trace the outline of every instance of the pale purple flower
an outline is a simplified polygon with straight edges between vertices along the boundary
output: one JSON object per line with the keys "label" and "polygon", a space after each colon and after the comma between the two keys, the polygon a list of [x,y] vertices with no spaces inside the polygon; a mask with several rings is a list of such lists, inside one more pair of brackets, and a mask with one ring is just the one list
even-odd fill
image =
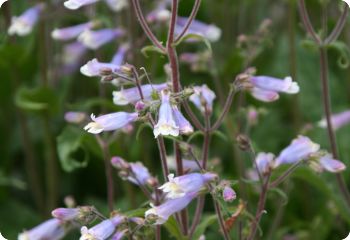
{"label": "pale purple flower", "polygon": [[294,94],[298,93],[300,89],[297,82],[293,82],[291,77],[286,77],[284,80],[267,76],[253,76],[250,78],[250,82],[257,88],[259,88],[263,90],[274,92],[282,92],[290,94]]}
{"label": "pale purple flower", "polygon": [[130,163],[131,170],[133,174],[132,175],[134,176],[129,176],[128,179],[131,182],[137,185],[143,185],[147,184],[147,182],[151,177],[151,176],[147,168],[140,162],[136,162],[134,163]]}
{"label": "pale purple flower", "polygon": [[158,206],[154,206],[150,209],[145,212],[145,218],[149,218],[153,219],[156,218],[156,220],[155,224],[159,225],[165,223],[171,215],[182,210],[183,209],[197,196],[197,193],[188,193],[183,196],[184,197],[174,199],[170,199]]}
{"label": "pale purple flower", "polygon": [[74,220],[78,218],[80,214],[80,209],[78,208],[58,208],[54,210],[53,209],[52,213],[51,213],[53,217],[62,221],[69,221]]}
{"label": "pale purple flower", "polygon": [[64,2],[64,6],[69,9],[71,10],[75,10],[83,6],[89,5],[95,3],[100,0],[68,0]]}
{"label": "pale purple flower", "polygon": [[69,111],[71,112],[66,112],[64,116],[64,118],[67,122],[71,123],[75,123],[77,124],[83,122],[86,118],[87,117],[86,113],[82,112],[75,112]]}
{"label": "pale purple flower", "polygon": [[345,170],[346,168],[346,166],[340,161],[333,158],[330,154],[325,154],[327,155],[323,156],[319,159],[319,163],[322,169],[328,171],[328,172],[337,173]]}
{"label": "pale purple flower", "polygon": [[179,134],[179,127],[176,123],[172,109],[172,107],[170,101],[170,92],[165,90],[164,89],[161,93],[162,96],[161,101],[161,105],[159,109],[159,116],[158,121],[154,128],[153,132],[156,138],[160,135],[167,135],[178,136]]}
{"label": "pale purple flower", "polygon": [[117,65],[119,65],[120,66],[124,64],[125,55],[129,49],[129,44],[122,44],[118,49],[116,53],[113,57],[111,63]]}
{"label": "pale purple flower", "polygon": [[274,91],[270,91],[262,89],[255,87],[253,87],[250,91],[253,97],[261,101],[266,102],[271,102],[275,101],[279,99],[279,95],[278,93]]}
{"label": "pale purple flower", "polygon": [[62,58],[63,67],[62,72],[65,74],[69,74],[77,70],[81,66],[81,62],[83,57],[87,52],[88,50],[85,46],[78,42],[75,42],[64,45],[63,49]]}
{"label": "pale purple flower", "polygon": [[193,87],[194,92],[189,98],[190,101],[203,113],[205,113],[205,108],[210,112],[212,112],[213,104],[213,102],[216,97],[215,93],[211,90],[209,89],[207,85],[203,84],[205,85],[199,86],[197,86]]}
{"label": "pale purple flower", "polygon": [[81,229],[81,235],[80,240],[105,240],[109,238],[114,232],[117,226],[121,224],[121,223],[125,221],[125,217],[120,215],[116,215],[118,216],[115,216],[110,219],[105,220],[100,223],[89,229],[85,226],[84,225]]}
{"label": "pale purple flower", "polygon": [[39,240],[43,239],[58,240],[63,238],[66,233],[66,231],[63,224],[60,220],[56,219],[50,219],[33,228],[31,230],[25,231],[18,236],[18,240]]}
{"label": "pale purple flower", "polygon": [[179,128],[179,132],[182,134],[188,134],[193,133],[193,128],[189,121],[184,117],[182,113],[181,113],[176,105],[173,105],[172,108],[176,124]]}
{"label": "pale purple flower", "polygon": [[52,39],[64,41],[73,39],[77,37],[84,31],[91,28],[93,24],[91,23],[93,22],[86,22],[88,23],[83,23],[81,24],[68,27],[59,29],[56,29],[51,32]]}
{"label": "pale purple flower", "polygon": [[236,199],[236,192],[229,186],[225,186],[222,193],[224,195],[222,195],[225,202],[231,202]]}
{"label": "pale purple flower", "polygon": [[93,122],[91,122],[84,127],[84,130],[94,134],[98,134],[104,131],[112,131],[117,130],[124,127],[130,123],[136,121],[138,117],[138,113],[119,112],[115,112],[117,113],[113,113],[100,116],[96,118],[92,113],[91,118]]}
{"label": "pale purple flower", "polygon": [[252,126],[257,124],[259,116],[259,111],[253,107],[249,107],[247,113],[247,119],[248,123]]}
{"label": "pale purple flower", "polygon": [[217,178],[217,175],[213,173],[206,173],[202,174],[198,173],[190,173],[185,175],[179,176],[174,178],[174,174],[169,174],[168,179],[170,180],[164,184],[160,187],[159,187],[163,192],[167,194],[166,197],[172,199],[176,198],[180,198],[191,192],[196,192],[200,191],[203,186],[207,183]]}
{"label": "pale purple flower", "polygon": [[[113,100],[114,104],[119,105],[135,104],[137,102],[142,99],[141,98],[137,87],[132,87],[134,88],[123,89],[119,91],[113,91]],[[149,101],[152,100],[152,95],[153,91],[158,92],[159,92],[167,88],[169,86],[165,83],[161,84],[146,84],[141,86],[141,90],[145,101]]]}
{"label": "pale purple flower", "polygon": [[307,159],[312,153],[316,153],[320,148],[320,145],[313,142],[307,137],[303,136],[298,136],[298,138],[293,140],[291,144],[283,150],[275,160],[275,165],[276,167],[282,164],[289,164],[297,162],[301,160]]}
{"label": "pale purple flower", "polygon": [[169,20],[171,15],[170,11],[167,9],[167,5],[168,5],[167,1],[160,1],[157,5],[155,9],[150,12],[146,17],[147,22],[151,23],[158,22],[165,22]]}
{"label": "pale purple flower", "polygon": [[87,29],[81,33],[78,38],[78,41],[85,45],[87,48],[95,50],[114,39],[124,35],[124,30],[120,29],[103,29],[94,31]]}
{"label": "pale purple flower", "polygon": [[121,231],[117,231],[112,237],[111,240],[121,240],[125,235],[128,230],[129,229],[125,229]]}
{"label": "pale purple flower", "polygon": [[118,12],[122,10],[128,6],[128,0],[105,0],[109,8],[113,11]]}
{"label": "pale purple flower", "polygon": [[38,4],[33,7],[28,9],[21,15],[19,17],[13,16],[11,20],[11,24],[8,30],[8,34],[11,35],[25,36],[32,32],[32,30],[34,26],[37,22],[39,18],[39,16],[44,7],[44,5],[42,4]]}
{"label": "pale purple flower", "polygon": [[[336,130],[344,126],[345,125],[350,123],[350,110],[345,111],[340,113],[334,114],[331,117],[331,122],[334,130]],[[323,128],[325,128],[327,127],[327,123],[326,119],[322,119],[319,123],[318,125]]]}
{"label": "pale purple flower", "polygon": [[[206,38],[211,42],[215,42],[219,40],[221,36],[221,29],[216,26],[212,24],[207,24],[197,20],[193,20],[189,28],[186,33],[189,34],[197,34],[202,36]],[[186,23],[188,19],[189,18],[183,17],[178,17],[177,19],[175,31],[178,35],[182,30]]]}
{"label": "pale purple flower", "polygon": [[90,77],[100,76],[101,70],[106,69],[111,69],[112,72],[117,72],[120,68],[120,66],[115,64],[109,63],[100,62],[95,58],[89,61],[84,65],[80,68],[80,72],[84,75]]}
{"label": "pale purple flower", "polygon": [[270,172],[274,165],[274,154],[270,153],[269,153],[259,152],[256,157],[255,162],[257,166],[258,171],[262,174],[266,174]]}
{"label": "pale purple flower", "polygon": [[[184,170],[189,171],[199,171],[200,169],[198,165],[195,161],[192,160],[182,159],[182,163]],[[176,170],[177,168],[177,166],[176,161],[174,156],[167,156],[167,160],[168,168],[171,170]],[[201,163],[203,161],[200,161],[200,165]]]}

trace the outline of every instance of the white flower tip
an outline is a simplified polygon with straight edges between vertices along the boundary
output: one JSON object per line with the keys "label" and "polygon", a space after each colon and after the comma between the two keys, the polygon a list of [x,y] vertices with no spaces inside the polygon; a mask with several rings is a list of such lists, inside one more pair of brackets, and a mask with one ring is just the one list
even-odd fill
{"label": "white flower tip", "polygon": [[319,121],[317,125],[321,128],[326,128],[327,126],[327,121],[324,119],[323,119]]}
{"label": "white flower tip", "polygon": [[299,93],[300,89],[300,88],[297,82],[293,82],[292,78],[289,76],[284,79],[284,80],[288,86],[287,91],[286,89],[286,93],[293,94]]}
{"label": "white flower tip", "polygon": [[82,5],[77,2],[73,0],[67,0],[69,1],[65,1],[64,4],[65,7],[71,10],[75,10],[81,7]]}
{"label": "white flower tip", "polygon": [[87,124],[84,128],[84,130],[85,130],[90,133],[94,134],[98,134],[102,132],[103,132],[104,128],[99,124],[95,122],[91,122]]}
{"label": "white flower tip", "polygon": [[118,105],[123,106],[129,104],[129,102],[125,97],[122,91],[113,91],[113,101],[115,105]]}
{"label": "white flower tip", "polygon": [[206,35],[209,41],[210,40],[211,42],[215,42],[219,40],[221,36],[222,32],[221,29],[214,25],[210,25],[207,30]]}

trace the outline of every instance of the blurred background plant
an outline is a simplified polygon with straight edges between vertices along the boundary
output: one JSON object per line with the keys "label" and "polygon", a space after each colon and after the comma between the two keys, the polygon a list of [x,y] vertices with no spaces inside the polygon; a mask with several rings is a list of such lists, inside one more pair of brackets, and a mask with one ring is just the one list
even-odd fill
{"label": "blurred background plant", "polygon": [[[153,82],[159,83],[165,80],[163,65],[168,61],[156,53],[148,52],[146,57],[141,51],[142,47],[148,44],[133,12],[130,5],[116,12],[105,4],[90,5],[73,12],[65,8],[62,1],[56,0],[47,1],[39,22],[31,34],[21,37],[7,34],[12,15],[17,16],[38,2],[10,0],[1,7],[0,60],[1,83],[0,92],[0,148],[1,152],[0,173],[0,230],[7,239],[15,239],[19,233],[38,224],[50,216],[51,210],[66,204],[67,196],[79,205],[93,205],[101,212],[108,214],[104,157],[97,138],[83,130],[83,126],[69,123],[64,119],[67,111],[80,111],[84,120],[91,112],[102,113],[118,111],[122,108],[113,104],[110,98],[115,88],[112,84],[101,84],[98,78],[88,78],[79,72],[79,68],[95,56],[100,62],[109,62],[123,41],[127,41],[131,46],[126,58],[129,63],[146,69]],[[297,0],[274,1],[270,0],[217,0],[202,2],[196,19],[217,25],[222,31],[221,39],[211,43],[212,56],[208,57],[206,44],[186,44],[179,47],[181,79],[183,85],[207,85],[216,92],[217,100],[214,105],[214,115],[218,116],[229,90],[228,86],[238,74],[250,67],[255,67],[258,75],[265,75],[283,77],[289,75],[299,84],[301,91],[296,95],[287,95],[272,103],[259,102],[249,95],[241,94],[234,103],[219,134],[214,135],[210,149],[209,166],[219,172],[222,179],[243,179],[236,190],[238,198],[243,198],[249,212],[253,214],[258,198],[255,185],[245,179],[247,170],[251,168],[250,155],[237,147],[236,138],[238,134],[248,135],[256,151],[279,153],[297,134],[306,134],[325,149],[330,150],[326,130],[317,124],[324,117],[322,105],[319,62],[317,48],[306,36],[297,11]],[[281,187],[268,195],[266,210],[258,232],[263,232],[262,239],[343,239],[350,229],[350,212],[340,195],[333,175],[326,173],[318,174],[303,165],[293,173],[291,179],[284,182]],[[109,148],[111,156],[121,156],[130,161],[140,161],[162,180],[159,156],[152,132],[146,128],[142,132],[132,129],[114,134]],[[340,39],[328,48],[330,88],[334,114],[350,108],[349,50],[350,36],[350,27],[346,25]],[[87,22],[92,19],[105,28],[123,27],[125,34],[95,51],[85,49],[76,54],[80,46],[52,40],[51,32],[55,29]],[[315,0],[307,0],[309,13],[317,31],[323,26],[330,30],[334,27],[341,11],[340,2]],[[114,209],[130,210],[140,207],[145,201],[142,192],[136,187],[124,181],[113,171],[115,201]],[[348,167],[350,162],[350,123],[336,131],[340,158]],[[216,239],[219,235],[217,222],[212,220],[213,206],[207,204],[204,211],[205,221],[202,226],[206,232],[206,239]],[[179,16],[188,16],[195,1],[180,1]],[[154,29],[164,42],[167,32],[160,21]],[[147,13],[157,6],[157,0],[150,3],[140,2]],[[236,201],[227,211],[237,212],[243,206]],[[232,232],[244,226],[239,217]],[[75,232],[66,239],[78,239]],[[349,183],[348,169],[344,174],[345,180]],[[235,239],[240,239],[236,233],[232,233]],[[171,141],[166,141],[167,146],[172,146]],[[199,54],[185,56],[190,52]]]}

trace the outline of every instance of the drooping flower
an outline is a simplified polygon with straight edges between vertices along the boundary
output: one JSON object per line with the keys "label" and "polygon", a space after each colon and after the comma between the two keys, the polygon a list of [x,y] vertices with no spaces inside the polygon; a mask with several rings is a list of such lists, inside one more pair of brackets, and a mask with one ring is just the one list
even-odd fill
{"label": "drooping flower", "polygon": [[94,50],[98,49],[98,48],[107,43],[120,36],[124,35],[124,30],[118,28],[116,29],[104,29],[93,31],[89,29],[87,29],[80,34],[78,38],[78,41],[85,45],[88,48]]}
{"label": "drooping flower", "polygon": [[229,186],[225,186],[222,193],[224,201],[227,202],[231,202],[236,199],[236,192]]}
{"label": "drooping flower", "polygon": [[88,23],[84,23],[68,27],[59,29],[54,29],[51,33],[52,38],[56,40],[67,41],[78,37],[84,30],[89,29],[93,26],[93,23],[91,22],[86,22]]}
{"label": "drooping flower", "polygon": [[84,65],[80,68],[80,72],[84,75],[90,77],[100,76],[101,70],[106,69],[110,69],[112,73],[113,72],[117,72],[120,68],[120,66],[115,64],[109,63],[100,62],[95,58],[89,61]]}
{"label": "drooping flower", "polygon": [[122,10],[128,6],[128,0],[105,0],[109,8],[113,11],[118,12]]}
{"label": "drooping flower", "polygon": [[[209,41],[214,42],[218,41],[220,38],[222,33],[221,29],[216,26],[212,24],[207,24],[197,20],[193,20],[189,28],[186,33],[189,34],[196,34],[201,35],[209,40]],[[188,18],[184,17],[178,17],[177,19],[175,31],[178,35],[180,33],[187,22]]]}
{"label": "drooping flower", "polygon": [[266,90],[254,87],[250,91],[253,97],[261,101],[266,102],[271,102],[275,101],[279,99],[279,94],[277,92],[271,91]]}
{"label": "drooping flower", "polygon": [[69,111],[71,112],[66,112],[64,116],[64,118],[67,122],[71,123],[75,123],[77,124],[83,122],[86,118],[87,117],[85,113],[83,112],[75,112]]}
{"label": "drooping flower", "polygon": [[161,101],[161,105],[159,109],[159,118],[157,123],[154,127],[154,128],[153,132],[156,138],[160,135],[167,135],[178,136],[179,134],[179,127],[176,123],[172,109],[172,107],[170,101],[170,92],[164,89],[161,93],[162,96]]}
{"label": "drooping flower", "polygon": [[100,116],[96,118],[92,113],[91,118],[94,122],[91,122],[84,127],[84,130],[94,134],[98,134],[104,131],[112,131],[117,130],[124,127],[130,123],[136,121],[138,117],[138,113],[117,112]]}
{"label": "drooping flower", "polygon": [[188,193],[183,196],[184,197],[173,199],[169,199],[165,202],[162,204],[158,206],[154,206],[150,209],[145,212],[145,218],[155,220],[155,224],[159,225],[165,223],[171,215],[182,210],[183,209],[197,196],[197,193]]}
{"label": "drooping flower", "polygon": [[89,5],[95,3],[100,0],[68,0],[64,2],[64,6],[69,9],[71,10],[75,10],[80,8],[80,7]]}
{"label": "drooping flower", "polygon": [[258,171],[263,175],[268,173],[273,169],[274,165],[274,154],[270,153],[269,153],[259,152],[256,157],[255,162],[257,166]]}
{"label": "drooping flower", "polygon": [[52,211],[52,216],[57,219],[65,222],[68,221],[73,221],[78,222],[82,224],[87,224],[94,220],[96,218],[96,214],[94,212],[94,207],[88,206],[81,206],[83,207],[71,208],[58,208]]}
{"label": "drooping flower", "polygon": [[[114,104],[119,105],[135,104],[137,102],[141,100],[141,99],[138,88],[136,87],[132,87],[134,88],[123,89],[119,91],[114,91],[113,94],[113,100]],[[146,84],[141,86],[141,90],[145,101],[149,101],[152,99],[152,95],[153,91],[159,92],[167,88],[167,83],[162,83],[164,84]]]}
{"label": "drooping flower", "polygon": [[69,229],[66,229],[61,221],[57,219],[50,219],[33,228],[31,230],[25,231],[18,236],[18,240],[35,240],[44,239],[57,240],[61,239],[65,236],[66,232]]}
{"label": "drooping flower", "polygon": [[8,30],[8,34],[11,35],[25,36],[32,32],[33,27],[34,27],[38,20],[41,12],[44,8],[44,6],[41,2],[41,4],[38,4],[33,7],[28,9],[21,15],[19,17],[13,16],[11,20],[11,24]]}
{"label": "drooping flower", "polygon": [[250,79],[251,83],[256,87],[267,91],[278,92],[282,92],[290,94],[294,94],[298,93],[300,89],[298,84],[297,82],[293,82],[291,77],[286,77],[284,80],[272,77],[266,76],[252,76]]}
{"label": "drooping flower", "polygon": [[172,108],[176,124],[179,128],[179,132],[182,134],[189,134],[193,132],[193,128],[189,121],[184,117],[182,113],[181,113],[176,105],[173,105]]}
{"label": "drooping flower", "polygon": [[125,55],[129,49],[129,44],[124,44],[120,45],[116,53],[113,57],[111,63],[117,65],[121,66],[122,65],[124,64]]}
{"label": "drooping flower", "polygon": [[215,93],[211,90],[210,90],[206,84],[205,84],[201,86],[196,86],[193,88],[194,92],[189,98],[190,101],[203,113],[205,113],[205,109],[207,109],[208,112],[212,112],[213,104],[213,102],[216,97]]}
{"label": "drooping flower", "polygon": [[85,226],[84,225],[81,229],[81,235],[80,240],[105,240],[109,238],[114,232],[117,226],[121,224],[121,223],[125,221],[125,217],[121,215],[117,215],[109,219],[105,220],[100,223],[89,229]]}
{"label": "drooping flower", "polygon": [[167,194],[166,197],[171,199],[178,198],[185,196],[187,193],[200,191],[203,186],[207,183],[217,178],[217,175],[212,173],[206,173],[202,174],[198,173],[192,173],[188,174],[177,177],[174,178],[174,174],[169,174],[168,179],[169,177],[169,182],[167,182],[160,187],[159,187],[163,192]]}
{"label": "drooping flower", "polygon": [[289,164],[297,162],[301,160],[307,159],[312,153],[316,153],[320,148],[320,145],[313,142],[307,137],[303,136],[298,136],[298,138],[293,140],[291,144],[284,149],[275,160],[275,165],[276,167],[282,164]]}
{"label": "drooping flower", "polygon": [[[345,111],[340,113],[334,114],[331,117],[331,121],[333,129],[336,130],[344,126],[345,125],[350,123],[350,110]],[[327,123],[326,119],[322,119],[318,124],[319,127],[325,128],[327,127]]]}
{"label": "drooping flower", "polygon": [[333,158],[330,154],[325,154],[327,155],[323,156],[319,159],[319,163],[322,169],[328,171],[328,172],[337,173],[345,170],[346,168],[345,164],[340,161]]}

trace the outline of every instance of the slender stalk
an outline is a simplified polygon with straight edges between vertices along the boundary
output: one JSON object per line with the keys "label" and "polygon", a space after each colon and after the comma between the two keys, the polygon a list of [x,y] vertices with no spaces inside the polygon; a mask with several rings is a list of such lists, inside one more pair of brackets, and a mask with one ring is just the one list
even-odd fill
{"label": "slender stalk", "polygon": [[183,105],[185,110],[189,117],[193,125],[199,130],[203,131],[205,130],[202,124],[198,119],[191,109],[187,101],[185,101],[187,100],[183,101]]}
{"label": "slender stalk", "polygon": [[161,51],[166,52],[166,50],[159,40],[157,38],[153,33],[148,24],[142,12],[142,10],[140,6],[139,0],[131,0],[132,5],[136,14],[138,20],[144,32],[152,43],[161,50]]}
{"label": "slender stalk", "polygon": [[302,20],[307,32],[309,33],[315,42],[319,45],[321,44],[321,40],[314,30],[313,26],[310,21],[305,4],[305,1],[303,0],[299,0],[299,10]]}
{"label": "slender stalk", "polygon": [[219,224],[225,240],[230,240],[230,237],[225,227],[225,225],[221,212],[220,207],[218,202],[213,198],[214,205],[216,213],[218,217]]}
{"label": "slender stalk", "polygon": [[167,163],[166,150],[163,137],[159,136],[158,138],[157,136],[157,142],[160,153],[160,154],[161,161],[163,174],[164,180],[166,183],[168,180],[169,171]]}
{"label": "slender stalk", "polygon": [[264,210],[267,194],[269,187],[269,181],[271,174],[270,172],[266,177],[265,179],[265,183],[263,184],[259,199],[258,206],[256,213],[255,218],[253,221],[249,235],[247,239],[249,240],[253,240],[256,234],[257,229],[263,212]]}
{"label": "slender stalk", "polygon": [[184,36],[191,24],[195,18],[197,14],[201,4],[201,0],[195,0],[195,2],[190,15],[184,27],[183,28],[181,33],[176,37],[175,42],[177,42]]}
{"label": "slender stalk", "polygon": [[337,39],[341,33],[344,28],[349,11],[347,4],[344,4],[344,8],[342,14],[338,20],[337,23],[335,27],[329,36],[324,40],[324,44],[327,45],[331,43]]}
{"label": "slender stalk", "polygon": [[189,239],[191,239],[199,223],[201,217],[205,202],[205,198],[204,196],[200,196],[199,198],[198,196],[196,209],[194,215],[194,216],[191,227],[189,231]]}
{"label": "slender stalk", "polygon": [[291,166],[281,175],[274,181],[269,185],[269,188],[274,188],[276,187],[285,180],[286,180],[286,179],[295,169],[301,165],[302,161],[297,161],[299,162],[295,163]]}

